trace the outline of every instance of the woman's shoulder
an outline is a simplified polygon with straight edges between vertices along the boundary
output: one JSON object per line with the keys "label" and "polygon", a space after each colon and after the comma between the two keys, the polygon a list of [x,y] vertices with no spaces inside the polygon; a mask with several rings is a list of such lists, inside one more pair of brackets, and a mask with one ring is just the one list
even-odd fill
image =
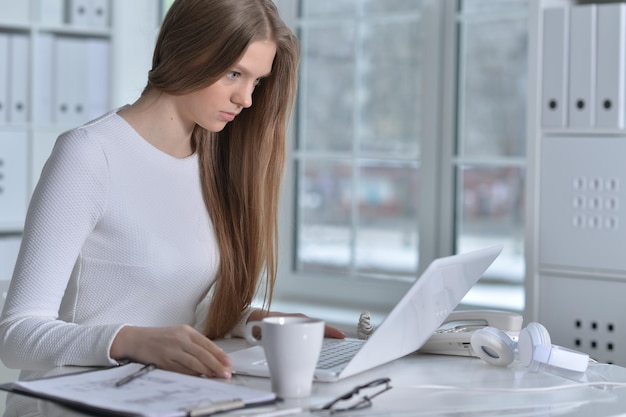
{"label": "woman's shoulder", "polygon": [[80,126],[66,131],[59,135],[56,142],[55,147],[70,147],[76,151],[85,152],[95,151],[100,152],[104,151],[111,143],[128,134],[127,128],[124,124],[122,119],[118,116],[115,110],[113,110]]}
{"label": "woman's shoulder", "polygon": [[116,110],[113,110],[102,115],[95,119],[89,121],[80,126],[74,128],[63,133],[60,137],[80,137],[84,138],[89,137],[107,136],[112,137],[116,136],[119,132],[124,130],[123,120],[118,116]]}

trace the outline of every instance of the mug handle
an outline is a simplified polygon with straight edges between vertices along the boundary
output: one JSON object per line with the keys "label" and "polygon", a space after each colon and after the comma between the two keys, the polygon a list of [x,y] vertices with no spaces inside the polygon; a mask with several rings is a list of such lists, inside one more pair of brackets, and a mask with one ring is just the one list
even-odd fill
{"label": "mug handle", "polygon": [[262,321],[251,321],[246,324],[246,326],[244,334],[245,339],[250,343],[254,345],[257,345],[261,343],[260,339],[256,339],[253,335],[254,328],[256,327],[261,328]]}

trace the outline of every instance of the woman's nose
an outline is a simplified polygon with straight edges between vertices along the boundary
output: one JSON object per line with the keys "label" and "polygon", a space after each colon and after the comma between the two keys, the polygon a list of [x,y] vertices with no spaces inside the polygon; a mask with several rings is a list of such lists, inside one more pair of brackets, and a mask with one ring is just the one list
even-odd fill
{"label": "woman's nose", "polygon": [[246,85],[236,90],[236,91],[233,95],[232,101],[236,104],[244,108],[249,108],[252,104],[252,94],[254,90],[255,85],[247,85]]}

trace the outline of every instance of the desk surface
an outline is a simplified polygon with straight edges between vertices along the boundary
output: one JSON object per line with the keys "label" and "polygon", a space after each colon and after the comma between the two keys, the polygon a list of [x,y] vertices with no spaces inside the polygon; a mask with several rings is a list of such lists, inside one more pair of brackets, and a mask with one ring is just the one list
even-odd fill
{"label": "desk surface", "polygon": [[[311,398],[280,404],[284,407],[319,405],[350,390],[355,386],[380,377],[390,377],[393,388],[374,399],[372,407],[362,410],[337,414],[341,416],[484,416],[488,415],[522,417],[572,416],[584,417],[626,416],[626,369],[615,365],[592,364],[584,375],[556,370],[532,373],[519,364],[507,368],[491,366],[476,358],[418,354],[413,354],[364,373],[333,383],[315,382]],[[23,415],[49,417],[54,416],[83,416],[52,403],[9,393],[6,417]],[[233,376],[232,383],[270,390],[270,379],[244,376]],[[220,343],[228,352],[245,346],[245,341],[233,340]],[[624,387],[590,387],[588,383],[605,381],[623,383]],[[245,413],[239,412],[225,413],[220,416],[251,416],[260,411],[252,409]],[[53,374],[70,372],[78,368],[57,368]],[[292,416],[318,416],[327,414],[303,412]]]}

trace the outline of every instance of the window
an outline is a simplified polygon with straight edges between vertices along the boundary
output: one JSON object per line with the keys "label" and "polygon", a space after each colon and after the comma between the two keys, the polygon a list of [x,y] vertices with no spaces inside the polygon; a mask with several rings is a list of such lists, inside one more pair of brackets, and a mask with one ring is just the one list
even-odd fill
{"label": "window", "polygon": [[433,258],[499,243],[507,245],[504,253],[482,281],[508,282],[522,292],[523,266],[523,216],[526,74],[526,1],[480,0],[458,2],[449,0],[301,0],[281,7],[281,12],[294,27],[302,43],[301,75],[281,212],[281,267],[277,295],[288,297],[364,308],[389,308]]}
{"label": "window", "polygon": [[524,274],[523,239],[524,231],[523,214],[525,161],[527,66],[527,32],[528,6],[526,0],[463,0],[458,17],[459,30],[457,104],[457,129],[454,165],[456,173],[456,187],[455,246],[458,252],[462,252],[503,242],[506,248],[483,279],[502,280],[517,283],[522,282]]}
{"label": "window", "polygon": [[302,2],[299,34],[304,48],[300,99],[298,103],[296,161],[298,184],[297,195],[298,225],[295,244],[296,269],[304,271],[334,272],[342,274],[364,274],[415,275],[418,266],[417,203],[419,181],[420,71],[419,55],[412,51],[420,44],[420,2],[356,1],[317,0]]}

